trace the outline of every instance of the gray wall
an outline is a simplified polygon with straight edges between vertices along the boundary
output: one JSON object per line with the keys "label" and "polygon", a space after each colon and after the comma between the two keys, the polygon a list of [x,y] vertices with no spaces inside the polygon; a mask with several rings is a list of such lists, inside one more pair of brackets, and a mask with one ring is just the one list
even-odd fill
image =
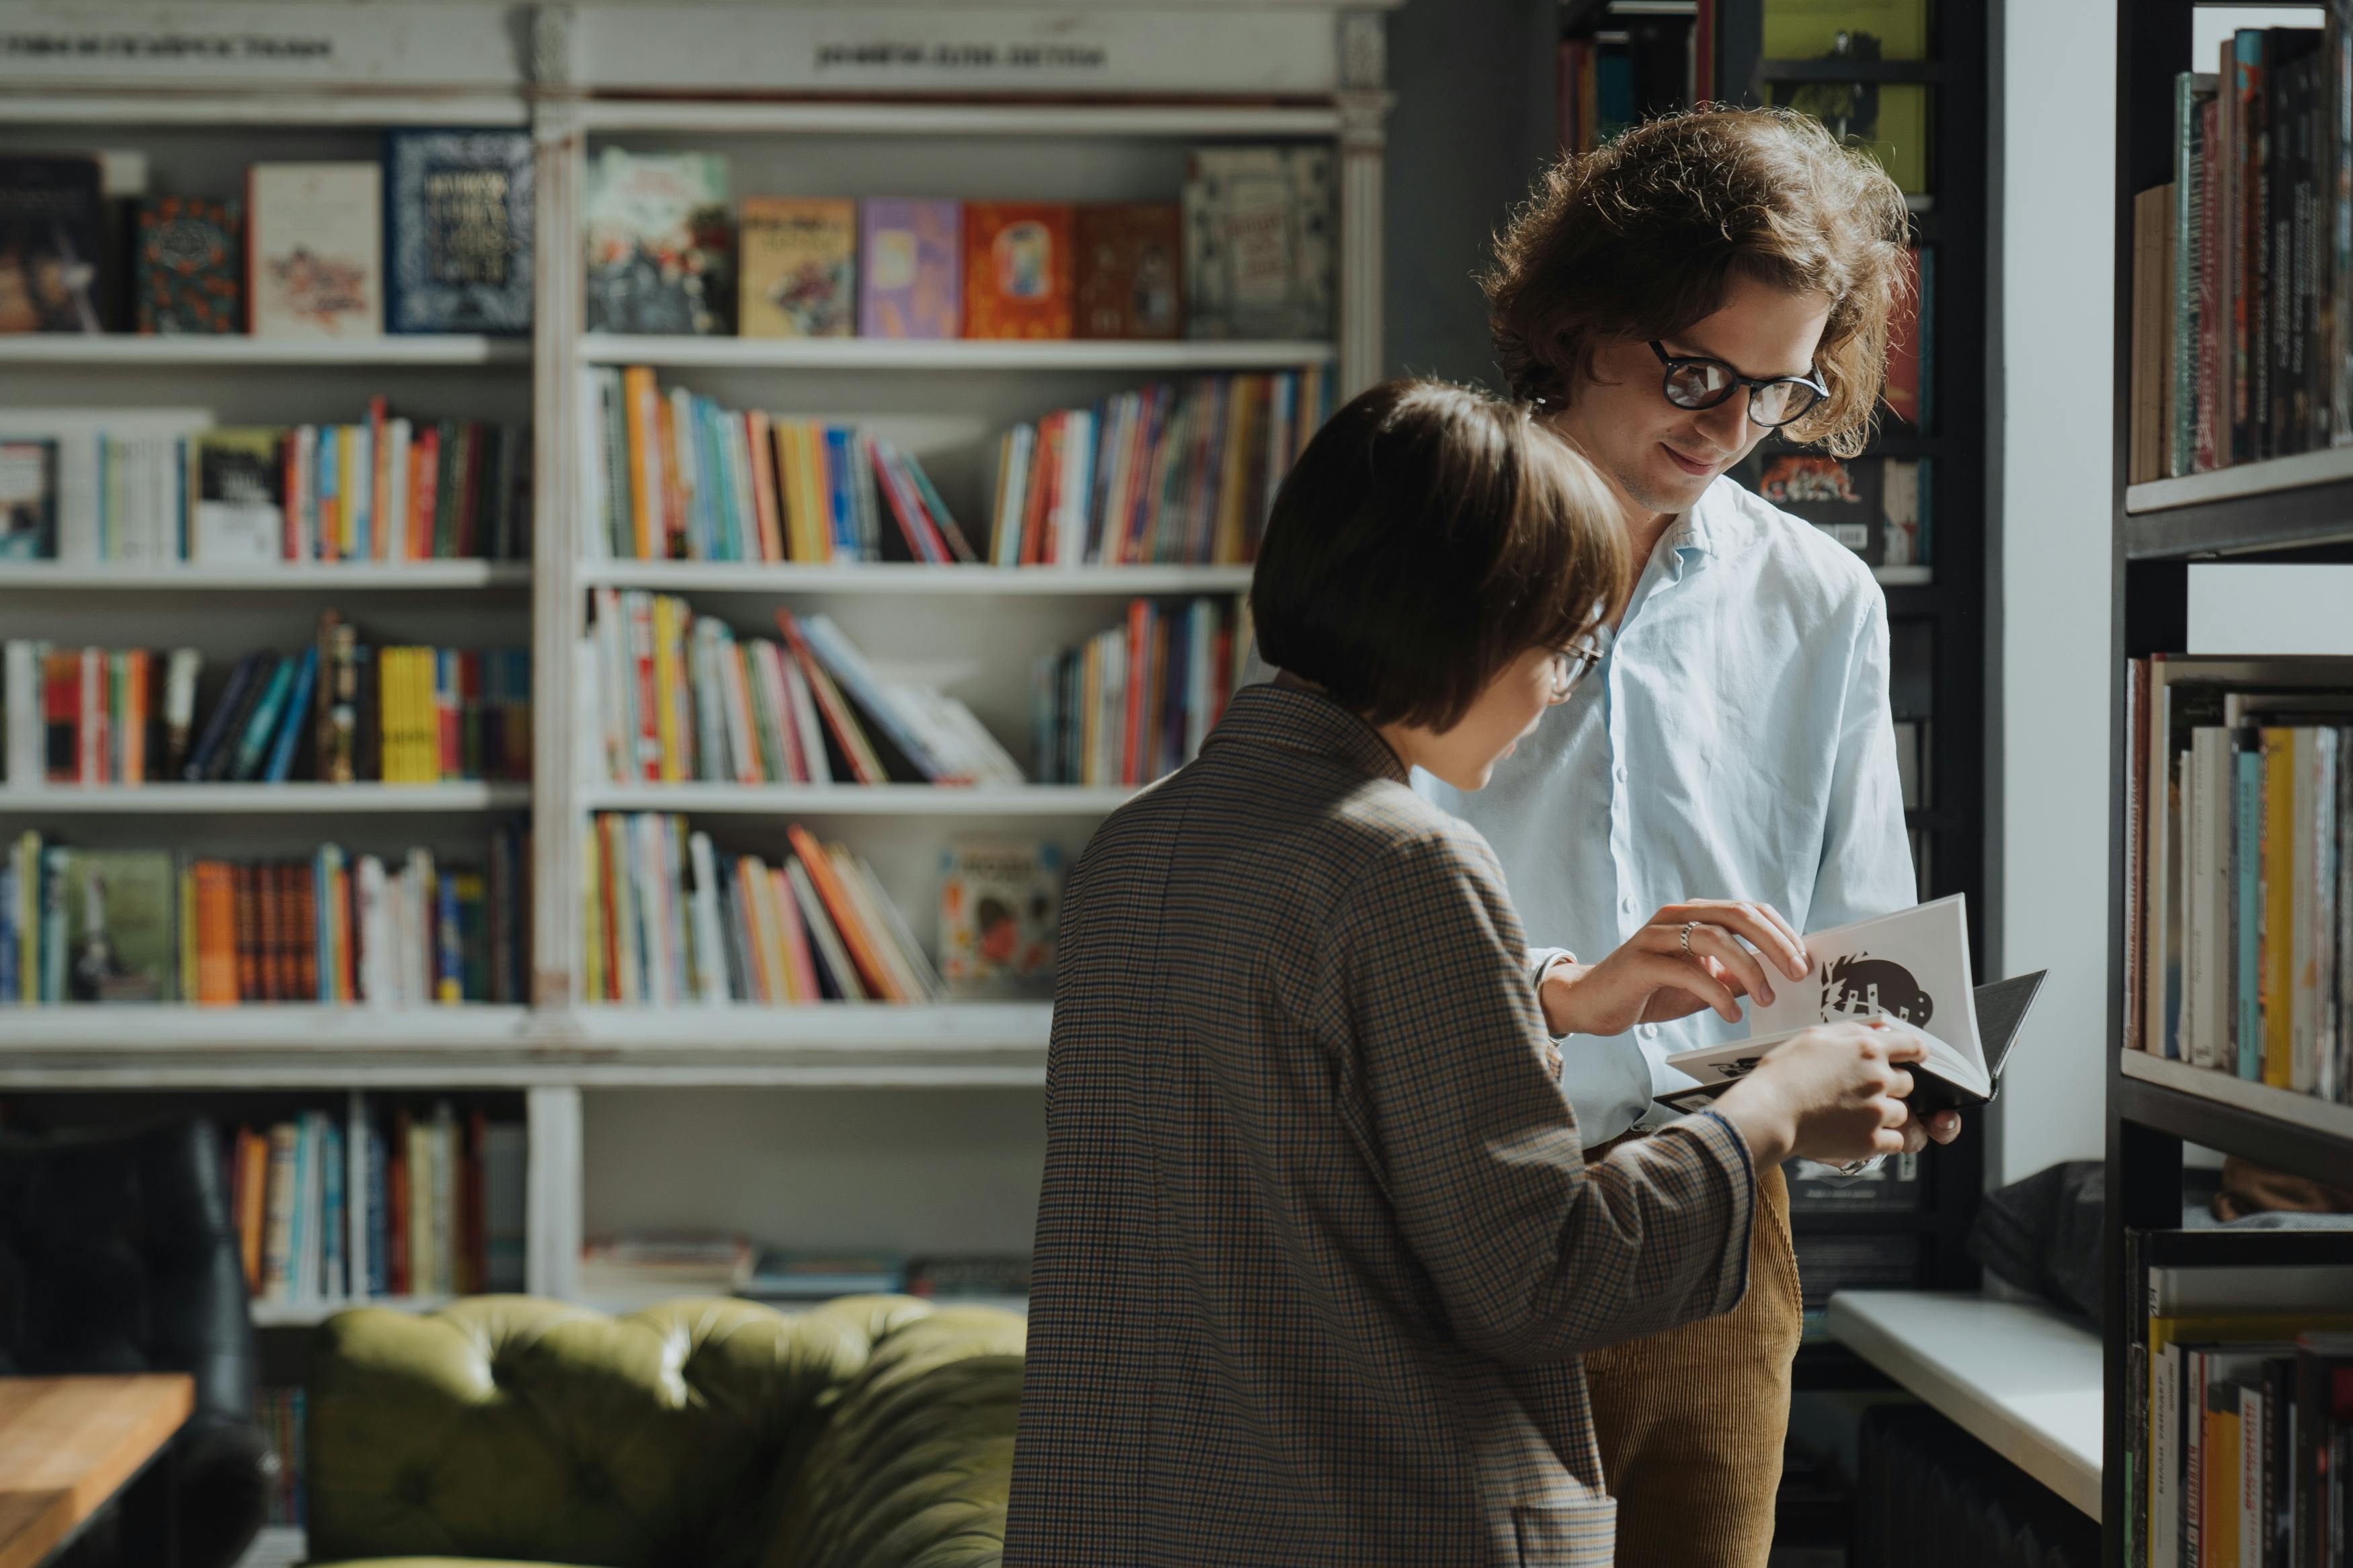
{"label": "gray wall", "polygon": [[1557,144],[1554,88],[1559,0],[1409,0],[1388,18],[1388,74],[1397,99],[1388,121],[1386,201],[1386,360],[1389,374],[1426,374],[1501,386],[1489,347],[1483,302],[1473,278],[1484,267],[1490,237]]}

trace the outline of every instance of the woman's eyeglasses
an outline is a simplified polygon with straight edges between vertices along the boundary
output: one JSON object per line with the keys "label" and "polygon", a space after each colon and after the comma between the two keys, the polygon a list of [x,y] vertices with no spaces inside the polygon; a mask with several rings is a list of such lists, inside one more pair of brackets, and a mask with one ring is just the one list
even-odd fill
{"label": "woman's eyeglasses", "polygon": [[1671,356],[1655,339],[1648,345],[1664,368],[1662,392],[1668,402],[1680,408],[1699,412],[1720,405],[1742,386],[1748,390],[1748,419],[1765,428],[1778,428],[1800,419],[1828,395],[1828,388],[1810,375],[1761,379],[1741,376],[1733,367],[1710,358]]}
{"label": "woman's eyeglasses", "polygon": [[1603,660],[1607,654],[1606,637],[1597,633],[1577,639],[1567,647],[1550,651],[1551,683],[1548,700],[1549,705],[1558,705],[1566,701],[1587,675]]}

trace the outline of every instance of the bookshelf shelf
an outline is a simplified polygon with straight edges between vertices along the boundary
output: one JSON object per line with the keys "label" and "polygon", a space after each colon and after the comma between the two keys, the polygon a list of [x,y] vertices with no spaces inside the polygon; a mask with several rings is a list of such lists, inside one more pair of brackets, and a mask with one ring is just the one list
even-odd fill
{"label": "bookshelf shelf", "polygon": [[1338,110],[1326,105],[1259,103],[1197,104],[1003,102],[906,103],[742,100],[592,100],[580,106],[586,128],[597,132],[695,132],[726,134],[814,133],[866,136],[991,136],[1183,139],[1239,136],[1331,138],[1342,129]]}
{"label": "bookshelf shelf", "polygon": [[43,562],[17,562],[0,566],[0,593],[68,591],[105,593],[146,591],[377,593],[527,586],[532,579],[530,563],[465,559],[395,563],[289,563],[268,566],[217,566],[196,563],[153,564]]}
{"label": "bookshelf shelf", "polygon": [[2331,1184],[2353,1184],[2353,1108],[2137,1050],[2119,1052],[2125,1089],[2120,1113],[2132,1121],[2210,1147],[2260,1158],[2264,1163],[2295,1171]]}
{"label": "bookshelf shelf", "polygon": [[325,814],[351,816],[449,814],[529,807],[531,788],[527,784],[464,782],[426,785],[357,784],[345,785],[293,782],[280,784],[160,784],[134,786],[27,788],[0,786],[0,820],[12,816],[234,815]]}
{"label": "bookshelf shelf", "polygon": [[1883,587],[1922,587],[1934,585],[1934,567],[1927,565],[1873,566],[1873,576]]}
{"label": "bookshelf shelf", "polygon": [[583,563],[577,575],[584,585],[644,588],[672,592],[778,594],[787,593],[972,596],[1125,596],[1248,591],[1254,568],[1248,565],[1178,566],[1175,565],[1002,567],[985,565],[933,565],[901,563],[830,565],[686,562],[599,561]]}
{"label": "bookshelf shelf", "polygon": [[257,1329],[314,1326],[339,1313],[359,1308],[376,1308],[419,1314],[438,1310],[451,1304],[455,1298],[441,1296],[387,1296],[384,1297],[283,1301],[254,1300],[249,1303],[250,1321]]}
{"label": "bookshelf shelf", "polygon": [[179,366],[235,367],[315,366],[373,367],[527,364],[532,352],[529,339],[457,335],[385,336],[360,341],[274,339],[237,336],[25,333],[0,336],[0,367],[28,365],[119,366],[135,368]]}
{"label": "bookshelf shelf", "polygon": [[1135,793],[1129,786],[1033,785],[972,787],[921,784],[744,785],[712,784],[589,784],[579,792],[585,809],[806,816],[1045,817],[1101,815],[1115,809]]}
{"label": "bookshelf shelf", "polygon": [[534,1031],[534,1019],[525,1007],[480,1005],[395,1008],[295,1004],[209,1006],[188,1004],[52,1005],[0,1009],[0,1058],[16,1063],[35,1056],[138,1053],[187,1058],[227,1051],[243,1053],[298,1051],[317,1056],[322,1065],[339,1056],[422,1050],[448,1055],[522,1046]]}
{"label": "bookshelf shelf", "polygon": [[1318,342],[1071,341],[921,341],[881,339],[769,339],[586,333],[579,340],[580,357],[586,363],[667,367],[798,370],[886,370],[928,372],[1075,371],[1128,372],[1279,369],[1335,361],[1336,346]]}
{"label": "bookshelf shelf", "polygon": [[1043,1051],[1051,1026],[1051,1004],[1044,1001],[954,1001],[926,1005],[839,1004],[769,1006],[686,1004],[665,1007],[584,1005],[562,1022],[566,1037],[584,1047],[673,1054],[679,1052],[924,1050],[943,1053],[1017,1050]]}

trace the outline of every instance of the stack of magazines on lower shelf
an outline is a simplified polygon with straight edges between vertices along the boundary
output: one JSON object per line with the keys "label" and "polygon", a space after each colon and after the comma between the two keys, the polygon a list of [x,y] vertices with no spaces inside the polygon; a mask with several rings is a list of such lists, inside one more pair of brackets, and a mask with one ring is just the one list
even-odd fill
{"label": "stack of magazines on lower shelf", "polygon": [[939,976],[868,865],[844,846],[822,844],[797,824],[787,829],[792,850],[773,866],[753,855],[724,856],[677,815],[600,814],[592,819],[585,846],[584,988],[589,1000],[629,1004],[711,1003],[927,1002],[944,992]]}
{"label": "stack of magazines on lower shelf", "polygon": [[298,1002],[379,1005],[524,1002],[529,946],[527,838],[504,826],[493,830],[484,868],[455,868],[421,847],[390,859],[325,844],[307,859],[227,860],[164,850],[76,848],[47,842],[37,831],[20,834],[0,864],[0,1005],[185,1002],[215,1005]]}
{"label": "stack of magazines on lower shelf", "polygon": [[739,637],[727,624],[667,595],[600,589],[591,630],[606,776],[616,782],[772,784],[1019,784],[1022,771],[967,707],[934,687],[884,679],[828,616],[776,612],[782,641]]}
{"label": "stack of magazines on lower shelf", "polygon": [[736,1234],[657,1233],[595,1240],[584,1248],[580,1275],[581,1297],[602,1310],[629,1311],[680,1299],[734,1295],[793,1310],[844,1296],[903,1293],[948,1304],[965,1300],[1012,1306],[1026,1299],[1029,1287],[1029,1258],[1020,1254],[909,1256],[889,1249],[824,1249],[765,1247]]}

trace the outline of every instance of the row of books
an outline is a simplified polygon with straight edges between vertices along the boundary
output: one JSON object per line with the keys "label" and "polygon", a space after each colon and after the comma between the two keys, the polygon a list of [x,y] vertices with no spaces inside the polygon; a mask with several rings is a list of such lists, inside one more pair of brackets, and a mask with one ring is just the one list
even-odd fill
{"label": "row of books", "polygon": [[256,1420],[275,1462],[269,1473],[264,1523],[269,1527],[301,1529],[306,1524],[307,1501],[304,1478],[307,1472],[305,1390],[298,1385],[264,1385],[257,1391]]}
{"label": "row of books", "polygon": [[2147,1265],[2139,1260],[2186,1233],[2127,1232],[2128,1283],[2135,1292],[2126,1332],[2125,1553],[2128,1568],[2326,1568],[2353,1558],[2353,1268],[2326,1265],[2291,1268]]}
{"label": "row of books", "polygon": [[1090,408],[1059,410],[1006,431],[998,449],[988,558],[997,565],[1163,563],[1239,563],[1250,561],[1277,489],[1305,444],[1331,412],[1332,378],[1323,366],[1309,366],[1296,372],[1200,377],[1181,387],[1162,384],[1116,395]]}
{"label": "row of books", "polygon": [[0,331],[239,334],[273,338],[355,338],[395,332],[526,333],[532,321],[533,150],[528,132],[496,130],[398,130],[385,133],[381,162],[257,163],[247,168],[241,199],[147,193],[147,158],[138,152],[17,154],[0,160]]}
{"label": "row of books", "polygon": [[607,147],[591,165],[585,212],[587,323],[591,331],[810,338],[1014,339],[1115,338],[1319,339],[1329,335],[1333,293],[1331,150],[1296,145],[1203,147],[1187,154],[1181,203],[1071,203],[744,195],[732,216],[728,160],[712,153],[644,153]]}
{"label": "row of books", "polygon": [[525,1002],[529,947],[527,843],[515,830],[499,826],[481,868],[447,867],[419,847],[393,861],[329,844],[302,860],[234,861],[158,849],[82,848],[51,843],[29,829],[16,838],[0,868],[0,1005],[190,1002],[205,1005],[311,1003],[385,1006]]}
{"label": "row of books", "polygon": [[2148,1052],[2295,1091],[2353,1104],[2353,689],[2316,689],[2284,666],[2275,683],[2261,663],[2159,658],[2134,662],[2134,877],[2126,1040]]}
{"label": "row of books", "polygon": [[718,617],[696,615],[683,599],[643,591],[599,589],[590,632],[606,776],[617,782],[1020,784],[1020,768],[964,703],[932,687],[884,680],[828,616],[776,612],[782,640],[742,639]]}
{"label": "row of books", "polygon": [[208,410],[0,408],[0,567],[16,560],[266,566],[289,562],[413,562],[452,559],[523,560],[530,556],[532,444],[528,426],[394,417],[382,396],[371,398],[365,420],[354,424],[216,428]]}
{"label": "row of books", "polygon": [[704,832],[690,832],[681,816],[641,813],[595,815],[584,837],[584,994],[594,1000],[622,1003],[929,1002],[944,993],[938,974],[868,865],[844,846],[822,844],[797,824],[786,828],[792,851],[773,866],[750,854],[723,858]]}
{"label": "row of books", "polygon": [[2137,483],[2353,442],[2353,125],[2345,108],[2353,91],[2353,57],[2344,13],[2332,6],[2322,27],[2241,27],[2221,44],[2215,70],[2181,72],[2175,80],[2174,179],[2136,195],[2132,280],[2133,372],[2128,405],[2128,479]]}
{"label": "row of books", "polygon": [[313,1108],[266,1128],[238,1127],[229,1143],[231,1205],[248,1289],[257,1301],[296,1304],[355,1302],[378,1298],[520,1290],[522,1287],[525,1211],[525,1129],[522,1121],[493,1121],[480,1108],[461,1115],[445,1100],[427,1110],[399,1105],[382,1110],[355,1090],[341,1112]]}
{"label": "row of books", "polygon": [[1151,782],[1192,759],[1219,717],[1237,679],[1237,644],[1247,649],[1247,632],[1238,638],[1233,601],[1208,596],[1178,601],[1132,600],[1122,626],[1103,630],[1079,647],[1040,660],[1033,668],[1035,744],[1040,782],[1087,785],[1138,785]]}
{"label": "row of books", "polygon": [[322,616],[317,642],[295,653],[255,652],[240,657],[207,706],[199,700],[204,660],[197,649],[60,649],[38,640],[11,639],[0,647],[0,780],[12,786],[132,786],[169,782],[432,784],[462,780],[526,780],[531,765],[531,673],[528,649],[469,650],[362,645],[353,624],[331,611]]}
{"label": "row of books", "polygon": [[942,564],[974,562],[976,555],[920,463],[884,438],[851,425],[723,409],[713,400],[677,388],[659,390],[650,368],[596,370],[597,414],[587,511],[603,523],[597,540],[616,559],[790,562],[906,561]]}
{"label": "row of books", "polygon": [[910,1257],[892,1250],[826,1251],[758,1246],[741,1235],[654,1233],[596,1239],[584,1246],[580,1273],[581,1294],[601,1309],[630,1310],[675,1300],[733,1295],[795,1308],[849,1295],[903,1293],[943,1301],[980,1299],[1002,1301],[1028,1297],[1031,1266],[1026,1254],[988,1254]]}

